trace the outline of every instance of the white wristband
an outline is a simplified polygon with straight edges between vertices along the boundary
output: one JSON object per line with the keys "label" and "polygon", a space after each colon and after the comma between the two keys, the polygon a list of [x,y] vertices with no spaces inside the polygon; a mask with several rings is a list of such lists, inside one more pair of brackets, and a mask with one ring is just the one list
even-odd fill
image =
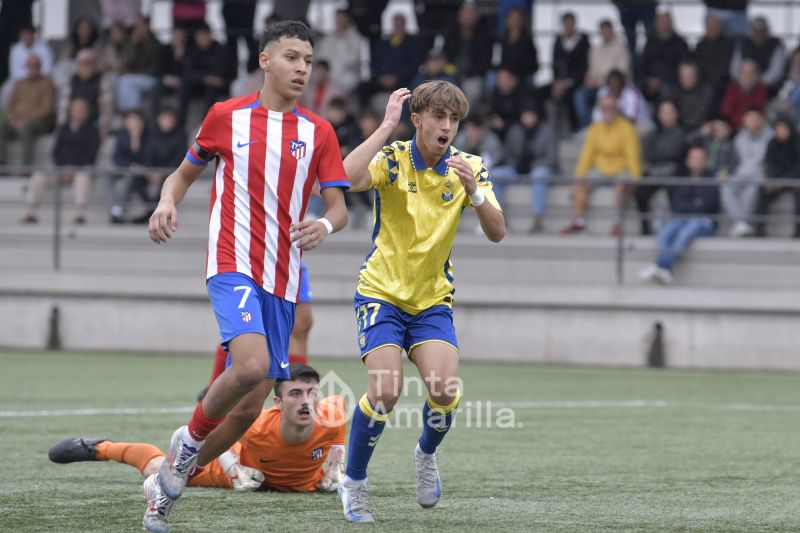
{"label": "white wristband", "polygon": [[321,222],[325,227],[327,231],[328,235],[330,235],[333,231],[333,227],[330,221],[324,217],[322,218],[317,219],[317,221]]}
{"label": "white wristband", "polygon": [[484,203],[485,199],[485,194],[479,186],[474,193],[469,196],[472,206],[478,207]]}
{"label": "white wristband", "polygon": [[228,450],[219,456],[218,461],[224,472],[227,474],[230,469],[236,464],[239,463],[239,457],[234,453]]}

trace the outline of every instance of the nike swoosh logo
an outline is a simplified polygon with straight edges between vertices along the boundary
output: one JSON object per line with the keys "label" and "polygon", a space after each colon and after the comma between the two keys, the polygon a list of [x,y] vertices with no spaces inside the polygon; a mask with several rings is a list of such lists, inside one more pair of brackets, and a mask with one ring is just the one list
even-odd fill
{"label": "nike swoosh logo", "polygon": [[237,143],[237,147],[240,148],[258,142],[257,140],[252,140],[254,141],[244,142],[244,143],[240,141]]}
{"label": "nike swoosh logo", "polygon": [[284,362],[280,363],[281,368],[285,369],[286,368],[290,365],[289,364],[288,362]]}

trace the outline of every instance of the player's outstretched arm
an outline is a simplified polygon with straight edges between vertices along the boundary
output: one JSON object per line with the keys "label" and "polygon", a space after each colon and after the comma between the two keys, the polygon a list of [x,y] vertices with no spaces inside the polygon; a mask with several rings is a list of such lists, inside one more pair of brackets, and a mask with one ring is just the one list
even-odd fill
{"label": "player's outstretched arm", "polygon": [[348,192],[357,192],[369,190],[371,182],[371,177],[369,171],[369,165],[374,156],[380,151],[399,122],[402,112],[403,103],[411,96],[411,92],[406,88],[402,88],[393,92],[390,96],[382,123],[374,133],[344,158],[344,167],[351,184]]}
{"label": "player's outstretched arm", "polygon": [[149,225],[150,238],[157,244],[165,243],[177,229],[178,220],[176,206],[184,197],[188,189],[206,167],[197,165],[185,158],[179,167],[167,177],[162,188],[159,204],[150,218]]}
{"label": "player's outstretched arm", "polygon": [[[326,210],[323,218],[316,220],[304,220],[290,225],[291,239],[296,246],[304,251],[312,250],[317,246],[329,235],[346,227],[349,216],[345,202],[343,191],[338,187],[328,187],[320,191]],[[323,220],[327,221],[329,228]]]}
{"label": "player's outstretched arm", "polygon": [[447,161],[447,165],[454,170],[466,192],[472,202],[479,219],[481,227],[489,240],[493,242],[500,242],[505,237],[506,231],[505,222],[502,212],[495,207],[488,201],[486,201],[484,196],[480,190],[470,165],[460,156],[450,157]]}

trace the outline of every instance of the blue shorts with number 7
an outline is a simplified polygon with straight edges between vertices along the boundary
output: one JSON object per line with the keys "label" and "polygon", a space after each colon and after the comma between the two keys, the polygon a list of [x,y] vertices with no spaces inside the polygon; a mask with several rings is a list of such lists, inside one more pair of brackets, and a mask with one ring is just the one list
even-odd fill
{"label": "blue shorts with number 7", "polygon": [[354,302],[358,331],[358,341],[362,361],[373,351],[381,346],[392,345],[397,346],[410,354],[414,347],[425,342],[438,341],[448,344],[459,350],[454,327],[452,307],[444,305],[436,305],[415,315],[408,314],[396,306],[385,301],[364,296],[356,292]]}
{"label": "blue shorts with number 7", "polygon": [[223,346],[227,349],[228,343],[237,336],[247,333],[257,333],[265,336],[269,352],[270,362],[267,378],[289,379],[288,349],[290,336],[294,326],[295,304],[272,294],[266,291],[248,276],[240,273],[229,272],[215,275],[207,281],[207,290],[219,327]]}

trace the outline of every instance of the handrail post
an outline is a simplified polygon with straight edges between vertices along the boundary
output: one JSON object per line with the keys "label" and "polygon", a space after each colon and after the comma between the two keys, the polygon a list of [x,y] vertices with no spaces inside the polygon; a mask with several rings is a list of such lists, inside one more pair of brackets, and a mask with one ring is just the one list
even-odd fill
{"label": "handrail post", "polygon": [[62,174],[58,172],[56,173],[55,196],[54,223],[53,248],[53,266],[54,270],[59,271],[61,264],[61,226],[62,204],[63,178]]}
{"label": "handrail post", "polygon": [[625,257],[624,244],[625,222],[625,211],[628,182],[627,178],[623,178],[622,183],[622,191],[619,199],[618,212],[619,231],[617,232],[616,251],[616,280],[618,286],[624,286],[624,265]]}

